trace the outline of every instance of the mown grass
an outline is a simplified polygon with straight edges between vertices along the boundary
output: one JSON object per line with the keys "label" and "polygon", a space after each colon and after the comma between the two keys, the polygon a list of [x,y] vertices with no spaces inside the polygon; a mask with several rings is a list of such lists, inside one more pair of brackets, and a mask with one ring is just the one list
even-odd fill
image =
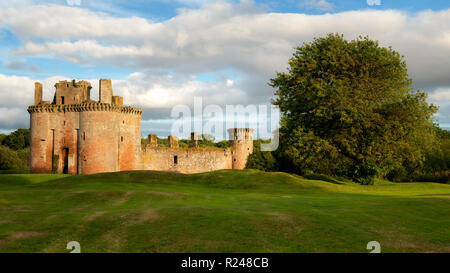
{"label": "mown grass", "polygon": [[0,174],[0,252],[68,252],[65,245],[70,241],[80,241],[82,252],[368,252],[365,245],[370,241],[379,241],[383,252],[450,252],[450,185],[431,183],[394,183],[379,181],[373,186],[362,186],[349,182],[342,181],[338,183],[308,179],[284,173],[267,173],[251,170],[225,170],[208,173],[187,175],[163,172],[139,171],[101,174],[82,176],[15,174]]}

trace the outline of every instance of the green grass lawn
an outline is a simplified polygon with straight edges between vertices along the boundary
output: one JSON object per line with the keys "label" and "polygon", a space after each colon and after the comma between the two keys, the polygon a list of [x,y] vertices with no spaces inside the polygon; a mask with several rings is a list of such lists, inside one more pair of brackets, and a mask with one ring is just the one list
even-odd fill
{"label": "green grass lawn", "polygon": [[0,252],[69,252],[66,248],[67,241],[80,241],[82,252],[368,252],[365,247],[369,241],[380,241],[382,252],[450,252],[450,185],[430,183],[391,183],[380,180],[375,186],[362,186],[349,182],[308,180],[298,176],[282,173],[267,173],[251,170],[226,170],[208,173],[188,175],[162,172],[140,171],[78,176],[56,175],[0,174]]}

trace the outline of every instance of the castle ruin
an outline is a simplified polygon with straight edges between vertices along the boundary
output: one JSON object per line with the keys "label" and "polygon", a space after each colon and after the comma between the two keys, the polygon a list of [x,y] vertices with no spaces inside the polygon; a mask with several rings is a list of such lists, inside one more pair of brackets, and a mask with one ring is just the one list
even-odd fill
{"label": "castle ruin", "polygon": [[56,91],[52,102],[43,100],[42,83],[35,82],[34,105],[29,106],[31,136],[30,169],[31,173],[52,173],[85,174],[131,170],[147,170],[174,171],[184,173],[193,173],[204,172],[222,169],[244,169],[248,157],[253,151],[253,129],[245,128],[234,128],[228,129],[230,140],[231,148],[202,148],[198,147],[197,133],[191,133],[189,148],[178,147],[178,139],[174,136],[168,136],[169,147],[158,147],[156,135],[149,135],[146,147],[141,148],[141,109],[123,105],[123,98],[119,96],[114,96],[111,81],[107,79],[99,79],[99,101],[90,100],[91,83],[84,81],[61,81],[55,84]]}

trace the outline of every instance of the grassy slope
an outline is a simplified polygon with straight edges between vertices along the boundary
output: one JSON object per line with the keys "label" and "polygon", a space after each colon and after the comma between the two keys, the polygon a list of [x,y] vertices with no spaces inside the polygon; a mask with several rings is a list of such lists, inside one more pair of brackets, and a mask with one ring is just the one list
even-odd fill
{"label": "grassy slope", "polygon": [[368,252],[365,248],[368,241],[380,241],[383,252],[450,252],[450,185],[427,183],[398,184],[382,182],[374,186],[361,186],[351,183],[334,184],[330,182],[307,180],[300,177],[282,173],[265,173],[251,170],[237,171],[228,170],[202,174],[184,175],[171,173],[142,171],[80,176],[14,174],[0,176],[0,252],[68,252],[65,248],[68,241],[80,241],[82,252]]}

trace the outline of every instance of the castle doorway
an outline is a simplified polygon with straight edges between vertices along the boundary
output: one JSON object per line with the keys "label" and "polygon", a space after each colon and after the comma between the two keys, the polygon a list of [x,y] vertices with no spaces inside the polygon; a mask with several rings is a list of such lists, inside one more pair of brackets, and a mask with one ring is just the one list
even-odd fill
{"label": "castle doorway", "polygon": [[68,148],[63,148],[63,172],[64,174],[68,174]]}

